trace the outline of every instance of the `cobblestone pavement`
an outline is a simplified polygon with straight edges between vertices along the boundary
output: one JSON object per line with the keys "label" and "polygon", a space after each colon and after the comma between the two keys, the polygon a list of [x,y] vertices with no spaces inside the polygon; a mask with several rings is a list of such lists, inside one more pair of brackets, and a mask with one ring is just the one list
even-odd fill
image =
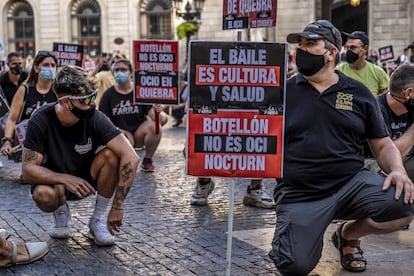
{"label": "cobblestone pavement", "polygon": [[[226,275],[226,250],[230,179],[216,179],[216,188],[210,196],[208,206],[193,207],[189,203],[196,177],[185,176],[184,161],[182,154],[185,138],[185,128],[163,128],[164,134],[162,143],[154,158],[155,174],[139,173],[126,201],[124,223],[117,237],[117,245],[110,247],[97,247],[87,237],[89,218],[93,210],[94,201],[92,197],[76,202],[69,202],[72,213],[73,232],[68,240],[55,240],[50,238],[47,232],[53,223],[51,214],[41,212],[35,205],[29,195],[30,186],[19,183],[20,165],[4,158],[0,158],[3,166],[0,170],[0,228],[5,228],[13,233],[11,239],[30,241],[47,241],[51,249],[44,259],[33,264],[0,270],[0,275],[176,275]],[[273,264],[267,256],[274,229],[275,215],[273,210],[266,210],[243,206],[242,201],[249,181],[245,179],[235,179],[235,197],[231,275],[279,275]],[[364,275],[413,275],[414,263],[414,232],[410,230],[387,235],[368,237],[362,241],[369,267]],[[334,249],[329,239],[336,225],[332,224],[327,231],[323,256],[313,275],[355,275],[343,271],[338,261],[338,254]],[[271,194],[275,181],[270,179],[264,181],[267,191]]]}

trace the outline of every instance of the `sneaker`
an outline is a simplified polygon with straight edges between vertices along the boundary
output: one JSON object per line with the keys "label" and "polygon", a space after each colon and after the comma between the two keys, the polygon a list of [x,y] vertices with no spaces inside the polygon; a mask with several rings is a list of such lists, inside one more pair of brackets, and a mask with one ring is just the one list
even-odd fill
{"label": "sneaker", "polygon": [[155,168],[153,164],[152,163],[152,159],[150,158],[144,158],[141,166],[142,171],[147,172],[154,172]]}
{"label": "sneaker", "polygon": [[191,205],[206,205],[207,203],[207,199],[209,195],[213,190],[215,186],[214,180],[210,179],[210,181],[205,184],[201,184],[198,178],[197,181],[193,194],[191,198]]}
{"label": "sneaker", "polygon": [[64,239],[68,238],[71,230],[70,227],[71,219],[71,215],[69,207],[67,203],[63,204],[65,205],[60,206],[57,210],[53,212],[54,220],[54,227],[49,231],[49,235],[53,238],[60,239]]}
{"label": "sneaker", "polygon": [[248,187],[248,190],[243,200],[243,204],[247,206],[251,206],[261,208],[267,209],[271,209],[275,207],[275,204],[272,198],[267,194],[263,188],[262,186],[261,188],[255,189],[249,189]]}
{"label": "sneaker", "polygon": [[115,243],[115,237],[109,232],[106,218],[101,218],[91,217],[89,223],[89,227],[90,229],[89,234],[89,238],[93,239],[96,244],[100,246],[105,246],[114,245]]}

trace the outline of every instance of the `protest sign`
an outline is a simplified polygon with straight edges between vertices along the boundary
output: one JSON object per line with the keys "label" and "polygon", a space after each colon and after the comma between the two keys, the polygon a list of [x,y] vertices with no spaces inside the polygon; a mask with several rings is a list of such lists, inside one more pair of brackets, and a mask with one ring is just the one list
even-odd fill
{"label": "protest sign", "polygon": [[388,46],[382,47],[378,49],[379,53],[379,56],[380,62],[384,62],[389,60],[394,59],[393,47],[390,45]]}
{"label": "protest sign", "polygon": [[139,41],[134,41],[133,45],[134,53],[134,98],[136,102],[147,104],[179,104],[179,98],[178,83],[179,78],[178,51],[178,42],[169,40],[143,40]]}
{"label": "protest sign", "polygon": [[274,27],[276,23],[277,0],[223,0],[223,30],[239,29],[252,28],[259,28]]}
{"label": "protest sign", "polygon": [[90,59],[91,60],[87,60],[83,62],[83,69],[84,69],[89,72],[91,72],[95,70],[96,66],[96,64],[94,60]]}
{"label": "protest sign", "polygon": [[55,56],[57,60],[57,66],[70,65],[82,66],[83,52],[84,46],[75,44],[59,43],[55,42],[54,44],[53,42],[53,51],[55,52]]}
{"label": "protest sign", "polygon": [[190,53],[189,86],[190,94],[188,114],[187,145],[187,174],[201,176],[212,176],[258,178],[273,178],[281,176],[282,166],[283,94],[285,82],[286,45],[273,43],[191,41],[190,46]]}

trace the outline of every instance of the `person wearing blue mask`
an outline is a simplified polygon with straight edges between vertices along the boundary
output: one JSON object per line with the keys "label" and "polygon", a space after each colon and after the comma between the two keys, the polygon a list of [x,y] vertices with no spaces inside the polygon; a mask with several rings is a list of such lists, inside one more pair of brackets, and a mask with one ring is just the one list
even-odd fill
{"label": "person wearing blue mask", "polygon": [[2,144],[1,153],[10,156],[12,153],[12,146],[18,144],[15,138],[15,125],[30,118],[33,112],[38,108],[48,103],[57,101],[57,97],[52,88],[52,82],[56,75],[56,67],[57,61],[54,52],[46,51],[39,51],[34,59],[33,68],[30,72],[28,77],[18,89],[15,94],[12,101],[9,115],[6,122]]}
{"label": "person wearing blue mask", "polygon": [[106,114],[109,118],[123,133],[134,147],[141,147],[145,146],[145,154],[142,163],[141,169],[145,172],[154,172],[155,168],[152,162],[152,158],[156,151],[161,140],[162,133],[161,126],[167,122],[167,118],[160,115],[160,123],[159,134],[156,133],[155,118],[155,112],[162,113],[162,106],[156,104],[152,105],[139,105],[134,103],[133,84],[131,78],[133,70],[131,62],[126,59],[121,59],[115,61],[112,65],[112,71],[115,80],[115,84],[105,91],[99,103],[99,110]]}

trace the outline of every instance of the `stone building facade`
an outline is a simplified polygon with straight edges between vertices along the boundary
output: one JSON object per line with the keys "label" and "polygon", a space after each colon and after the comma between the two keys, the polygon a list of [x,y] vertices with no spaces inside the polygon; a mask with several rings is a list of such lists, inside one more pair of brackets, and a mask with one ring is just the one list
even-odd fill
{"label": "stone building facade", "polygon": [[[145,39],[178,39],[174,29],[184,20],[175,15],[175,9],[172,0],[14,0],[0,0],[0,19],[2,23],[0,29],[0,57],[10,51],[19,50],[24,56],[42,49],[50,50],[53,42],[75,43],[87,45],[86,54],[95,57],[101,52],[110,52],[114,50],[120,50],[131,56],[132,40]],[[395,57],[414,39],[414,1],[406,0],[362,0],[359,7],[350,7],[349,0],[277,0],[277,28],[243,30],[242,40],[263,40],[279,42],[285,42],[286,36],[289,32],[301,30],[307,23],[320,19],[328,19],[339,24],[344,28],[354,27],[367,32],[371,41],[371,49],[393,44]],[[204,0],[204,7],[201,14],[199,31],[191,38],[203,40],[236,40],[238,31],[222,31],[222,0]],[[92,29],[92,33],[82,37],[81,23]],[[185,51],[185,39],[180,41],[182,55]],[[155,32],[158,36],[154,36],[151,32]],[[87,16],[92,15],[92,20]]]}

